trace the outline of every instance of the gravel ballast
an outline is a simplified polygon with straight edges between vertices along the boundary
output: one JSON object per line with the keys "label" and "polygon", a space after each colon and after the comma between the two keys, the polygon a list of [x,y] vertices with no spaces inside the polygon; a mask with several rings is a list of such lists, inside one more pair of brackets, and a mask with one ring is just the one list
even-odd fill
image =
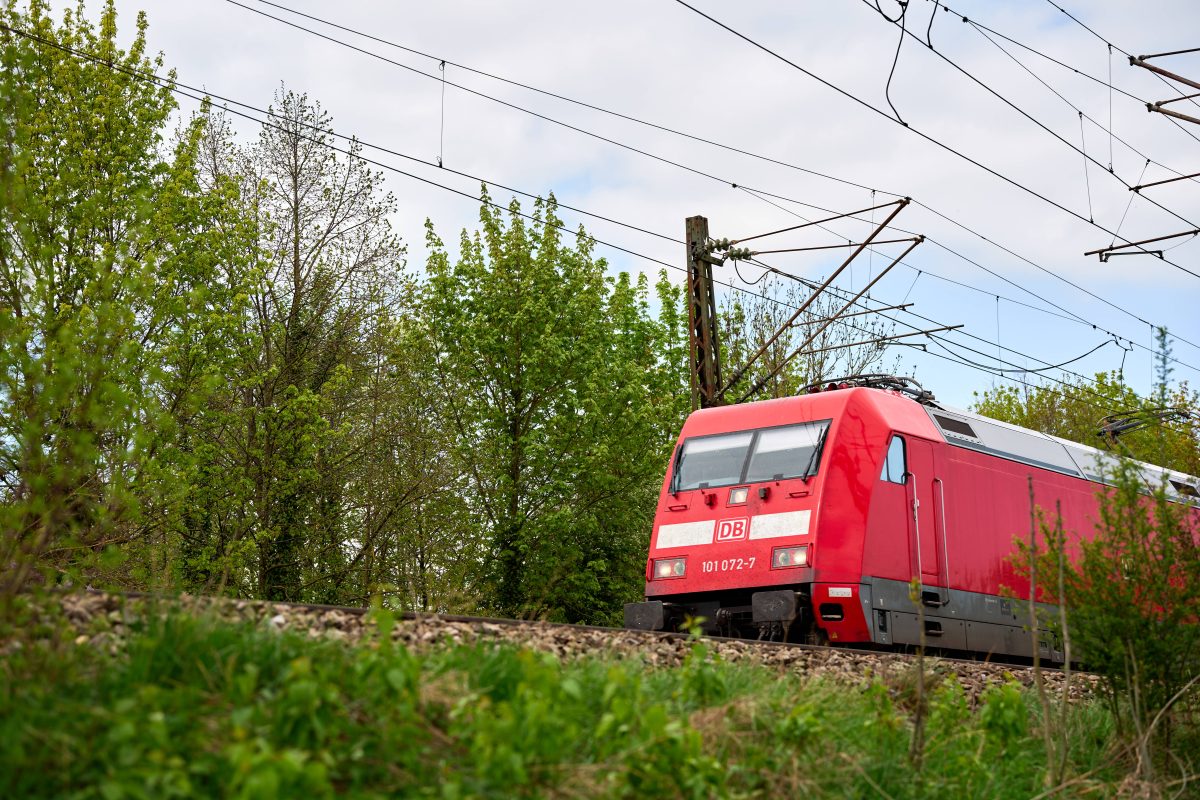
{"label": "gravel ballast", "polygon": [[[293,630],[308,636],[370,646],[378,635],[377,626],[366,610],[204,597],[157,598],[96,592],[55,595],[74,643],[118,652],[133,622],[147,614],[208,613],[233,622],[256,624],[270,630]],[[530,621],[505,621],[446,617],[428,614],[399,614],[390,633],[393,640],[417,651],[448,645],[494,642],[550,653],[561,659],[588,657],[635,658],[655,668],[679,667],[693,650],[694,642],[685,636]],[[911,655],[803,647],[758,642],[705,639],[708,650],[728,662],[751,662],[782,671],[818,676],[858,687],[877,679],[894,688],[912,682],[916,661]],[[1033,688],[1036,673],[1027,667],[927,657],[924,664],[930,681],[956,677],[972,705],[987,688],[1013,680]],[[1072,674],[1069,696],[1073,700],[1088,699],[1098,692],[1098,677],[1085,673]],[[1065,680],[1063,672],[1043,669],[1041,675],[1049,692],[1060,697]],[[22,645],[16,640],[0,645],[0,652]]]}

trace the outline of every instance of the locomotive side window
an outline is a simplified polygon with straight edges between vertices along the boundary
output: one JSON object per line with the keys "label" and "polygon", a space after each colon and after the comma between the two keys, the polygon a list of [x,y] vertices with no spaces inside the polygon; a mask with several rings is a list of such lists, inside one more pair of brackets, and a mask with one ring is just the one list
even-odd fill
{"label": "locomotive side window", "polygon": [[825,421],[690,438],[685,440],[678,454],[671,488],[672,492],[800,477],[816,474],[819,464],[821,447],[830,422]]}
{"label": "locomotive side window", "polygon": [[881,480],[893,483],[901,484],[905,482],[906,467],[904,438],[898,436],[893,436],[882,468]]}

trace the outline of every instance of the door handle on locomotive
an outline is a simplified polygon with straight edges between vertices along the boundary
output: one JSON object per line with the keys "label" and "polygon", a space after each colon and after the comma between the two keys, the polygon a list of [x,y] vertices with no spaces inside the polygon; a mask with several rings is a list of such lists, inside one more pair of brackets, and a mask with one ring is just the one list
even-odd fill
{"label": "door handle on locomotive", "polygon": [[940,477],[935,477],[934,480],[938,487],[939,511],[940,509],[942,540],[942,566],[944,570],[944,582],[947,595],[946,599],[943,604],[949,602],[949,594],[950,576],[948,552],[948,536],[946,522],[944,491],[944,483]]}

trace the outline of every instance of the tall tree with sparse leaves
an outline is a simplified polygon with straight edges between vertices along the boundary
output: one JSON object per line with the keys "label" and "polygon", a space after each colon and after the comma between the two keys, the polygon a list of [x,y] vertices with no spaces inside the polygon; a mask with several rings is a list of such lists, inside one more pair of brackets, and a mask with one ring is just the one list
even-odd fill
{"label": "tall tree with sparse leaves", "polygon": [[328,115],[308,97],[281,88],[255,145],[238,148],[225,128],[215,131],[204,154],[210,175],[230,174],[240,183],[242,208],[252,223],[262,276],[250,296],[251,309],[244,319],[246,337],[257,344],[241,362],[226,394],[221,422],[209,429],[205,447],[229,468],[208,474],[196,497],[209,508],[190,533],[192,578],[275,599],[343,599],[341,589],[362,551],[360,505],[353,491],[364,453],[371,451],[380,428],[364,416],[371,407],[363,396],[387,355],[378,342],[414,289],[403,273],[404,250],[388,223],[395,201],[381,189],[381,176],[358,155],[359,145],[337,146]]}

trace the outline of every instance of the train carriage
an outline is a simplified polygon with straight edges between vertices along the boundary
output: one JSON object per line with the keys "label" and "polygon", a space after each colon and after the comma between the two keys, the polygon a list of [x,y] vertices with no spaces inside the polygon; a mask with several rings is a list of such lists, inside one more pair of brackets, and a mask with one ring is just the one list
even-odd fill
{"label": "train carriage", "polygon": [[[1112,456],[1096,449],[937,404],[929,394],[901,383],[902,391],[852,386],[775,400],[705,409],[693,413],[684,425],[660,494],[647,561],[645,601],[626,606],[626,627],[655,630],[676,629],[688,619],[702,618],[709,633],[886,646],[917,644],[922,639],[939,648],[1026,657],[1032,654],[1025,606],[1008,598],[1027,596],[1029,586],[1009,561],[1016,536],[1029,535],[1031,502],[1045,509],[1061,505],[1065,528],[1089,535],[1098,516],[1097,484]],[[1148,481],[1164,480],[1176,499],[1193,502],[1198,493],[1196,478],[1143,465]],[[1062,658],[1047,635],[1041,645],[1043,657]],[[914,599],[910,588],[915,578],[919,589]]]}

